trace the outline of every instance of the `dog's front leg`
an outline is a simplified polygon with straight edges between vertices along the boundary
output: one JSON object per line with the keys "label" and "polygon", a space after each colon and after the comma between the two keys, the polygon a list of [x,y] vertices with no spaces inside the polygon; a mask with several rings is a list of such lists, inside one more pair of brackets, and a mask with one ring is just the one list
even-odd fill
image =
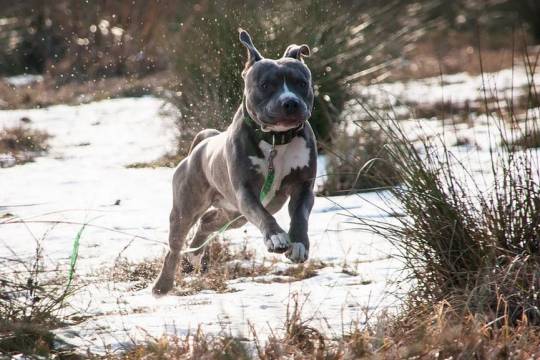
{"label": "dog's front leg", "polygon": [[298,263],[304,262],[308,259],[309,253],[308,222],[310,213],[314,204],[313,181],[308,181],[303,183],[293,190],[288,208],[291,220],[289,234],[292,243],[290,248],[285,255],[292,261]]}
{"label": "dog's front leg", "polygon": [[287,234],[277,223],[273,216],[264,208],[255,192],[245,185],[241,185],[237,192],[237,198],[240,212],[245,218],[259,229],[263,235],[265,244],[269,252],[283,253],[289,249],[290,241]]}

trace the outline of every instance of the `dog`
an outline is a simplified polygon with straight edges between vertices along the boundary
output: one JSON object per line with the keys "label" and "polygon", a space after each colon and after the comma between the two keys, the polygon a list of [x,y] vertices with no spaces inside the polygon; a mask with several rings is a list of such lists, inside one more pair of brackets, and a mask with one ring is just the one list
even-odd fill
{"label": "dog", "polygon": [[[229,228],[237,228],[249,221],[259,229],[269,252],[282,253],[295,264],[305,262],[309,256],[308,220],[314,201],[313,187],[316,174],[317,152],[315,136],[308,122],[313,109],[314,96],[311,72],[302,59],[311,55],[308,45],[289,45],[281,58],[276,60],[264,58],[253,44],[251,37],[246,31],[239,29],[239,40],[247,49],[248,58],[242,73],[244,84],[243,99],[226,131],[222,132],[212,129],[203,130],[194,137],[189,154],[176,168],[173,178],[173,204],[170,216],[169,249],[166,255],[161,272],[152,289],[154,295],[163,295],[172,289],[185,238],[192,227],[200,220],[190,246],[196,250],[193,257],[200,256],[204,249],[197,248],[204,245],[208,236],[236,218]],[[273,216],[288,201],[290,224],[288,234],[281,228]]]}

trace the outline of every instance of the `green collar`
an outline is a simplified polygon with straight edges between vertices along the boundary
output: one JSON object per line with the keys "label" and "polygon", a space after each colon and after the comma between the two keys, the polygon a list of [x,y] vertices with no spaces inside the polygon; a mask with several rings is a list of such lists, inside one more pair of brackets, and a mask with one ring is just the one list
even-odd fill
{"label": "green collar", "polygon": [[294,128],[283,132],[263,131],[257,123],[248,116],[244,116],[243,120],[245,124],[249,126],[254,132],[259,142],[262,140],[270,144],[281,145],[287,144],[291,142],[294,137],[296,137],[303,127]]}

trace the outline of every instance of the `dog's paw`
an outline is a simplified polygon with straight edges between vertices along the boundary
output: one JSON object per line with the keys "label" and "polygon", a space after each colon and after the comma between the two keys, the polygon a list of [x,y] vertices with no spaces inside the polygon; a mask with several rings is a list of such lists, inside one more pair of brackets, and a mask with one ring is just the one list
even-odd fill
{"label": "dog's paw", "polygon": [[309,250],[305,247],[303,243],[302,243],[294,242],[296,243],[292,243],[289,249],[285,254],[288,259],[295,263],[301,263],[305,262],[308,258],[309,254]]}
{"label": "dog's paw", "polygon": [[174,280],[173,279],[169,279],[159,278],[154,285],[152,289],[152,294],[156,297],[160,297],[164,296],[172,289],[174,284]]}
{"label": "dog's paw", "polygon": [[283,232],[284,233],[279,233],[265,236],[265,244],[269,252],[282,253],[286,252],[290,246],[290,242],[288,234]]}

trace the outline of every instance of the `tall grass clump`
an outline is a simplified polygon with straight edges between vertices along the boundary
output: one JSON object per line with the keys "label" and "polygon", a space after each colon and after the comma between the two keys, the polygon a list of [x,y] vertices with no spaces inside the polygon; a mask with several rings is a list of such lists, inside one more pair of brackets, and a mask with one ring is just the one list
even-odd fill
{"label": "tall grass clump", "polygon": [[[69,350],[59,350],[58,345],[62,344],[54,335],[53,330],[62,326],[73,323],[77,317],[81,318],[77,310],[70,305],[70,299],[81,288],[72,282],[75,266],[74,260],[69,272],[58,267],[52,269],[44,266],[44,260],[42,243],[47,234],[41,239],[36,239],[35,253],[26,259],[15,255],[11,257],[1,257],[0,262],[0,353],[10,357],[21,354],[45,357],[67,355]],[[81,237],[79,232],[76,238]]]}
{"label": "tall grass clump", "polygon": [[[483,159],[480,153],[464,155],[452,150],[445,141],[445,136],[430,136],[420,123],[414,132],[404,124],[365,109],[379,125],[388,140],[386,147],[389,160],[396,169],[400,185],[391,188],[392,197],[386,200],[393,211],[398,208],[403,215],[395,218],[393,223],[379,222],[363,219],[357,219],[376,233],[387,237],[395,243],[415,285],[411,299],[415,306],[447,300],[452,307],[481,316],[496,324],[503,322],[514,324],[525,321],[540,326],[540,299],[538,295],[540,283],[540,179],[538,153],[533,151],[512,151],[505,129],[504,119],[490,116],[490,132],[502,138],[500,147],[490,146]],[[479,175],[471,166],[473,162],[477,165],[483,163],[483,173]]]}
{"label": "tall grass clump", "polygon": [[322,144],[325,150],[326,172],[324,184],[319,193],[328,196],[341,195],[360,192],[380,190],[396,183],[398,179],[393,166],[389,163],[385,148],[387,139],[383,131],[368,125],[349,133],[346,129],[341,129],[332,141],[333,145]]}
{"label": "tall grass clump", "polygon": [[410,9],[417,18],[413,19],[402,15],[408,11],[411,2],[390,1],[383,5],[375,1],[358,2],[342,0],[330,3],[323,1],[244,1],[229,0],[220,2],[202,2],[195,6],[187,2],[179,13],[191,14],[184,18],[173,46],[178,55],[175,68],[181,82],[177,91],[170,93],[172,102],[176,104],[183,114],[177,123],[181,130],[180,151],[185,151],[196,132],[206,127],[226,128],[242,99],[243,85],[240,73],[245,61],[245,49],[238,41],[238,26],[248,30],[263,56],[271,58],[280,58],[290,43],[306,43],[312,48],[312,56],[306,60],[314,78],[315,100],[313,115],[310,121],[319,139],[330,140],[332,126],[339,121],[345,103],[353,97],[352,85],[368,79],[382,79],[390,67],[402,54],[407,45],[419,37],[426,22],[416,20],[422,17],[424,4]]}

